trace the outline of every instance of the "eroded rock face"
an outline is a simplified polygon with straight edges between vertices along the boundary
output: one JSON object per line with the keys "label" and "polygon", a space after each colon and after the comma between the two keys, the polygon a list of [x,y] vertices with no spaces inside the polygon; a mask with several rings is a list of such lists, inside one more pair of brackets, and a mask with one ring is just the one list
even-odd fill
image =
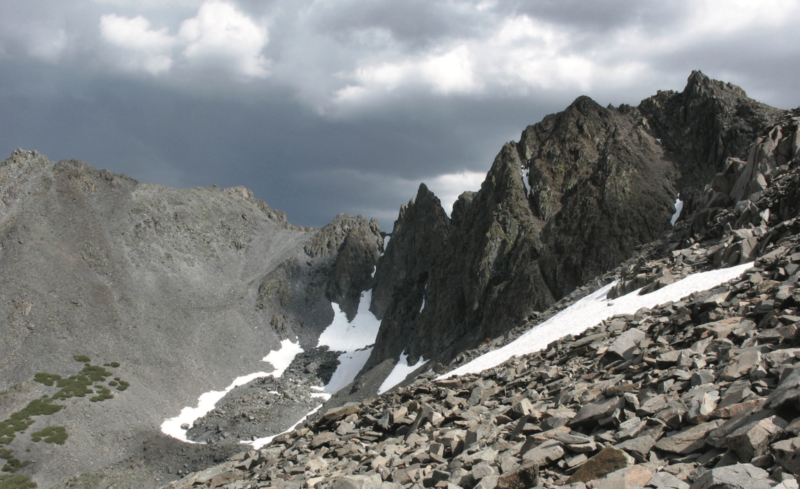
{"label": "eroded rock face", "polygon": [[[401,210],[392,238],[378,266],[372,310],[384,320],[368,369],[388,358],[398,358],[405,347],[412,362],[422,357],[448,363],[459,350],[501,337],[519,320],[547,307],[633,255],[636,249],[668,232],[677,192],[685,202],[684,215],[691,213],[705,185],[731,156],[745,158],[756,135],[786,113],[751,100],[739,87],[709,79],[699,72],[692,73],[683,92],[661,92],[635,107],[603,108],[587,97],[580,97],[562,113],[550,115],[524,130],[518,143],[506,143],[496,158],[479,193],[466,192],[455,204],[449,220],[435,197],[423,184],[415,200]],[[681,278],[663,267],[647,271],[634,266],[615,292],[620,295],[643,286],[646,294]],[[724,249],[718,261],[726,264],[755,255],[756,238],[742,240],[747,249],[738,254]],[[775,151],[786,150],[789,133],[785,129],[773,145]],[[524,168],[528,169],[529,194],[523,184]]]}
{"label": "eroded rock face", "polygon": [[326,288],[326,296],[330,301],[338,303],[349,319],[353,318],[357,311],[361,292],[370,288],[373,274],[383,247],[383,242],[378,221],[374,219],[368,220],[360,216],[355,217],[340,213],[333,221],[322,228],[305,246],[306,253],[312,258],[317,256],[328,257],[332,260],[332,274]]}
{"label": "eroded rock face", "polygon": [[541,275],[537,262],[540,246],[532,214],[528,206],[520,171],[521,162],[514,146],[508,143],[497,157],[479,192],[461,196],[454,207],[451,220],[446,216],[438,200],[423,184],[414,200],[402,209],[394,228],[390,242],[377,270],[372,309],[384,319],[367,369],[390,357],[397,358],[406,347],[410,362],[416,362],[420,355],[427,359],[440,355],[448,357],[463,349],[502,334],[534,308],[543,309],[553,303],[553,298]]}

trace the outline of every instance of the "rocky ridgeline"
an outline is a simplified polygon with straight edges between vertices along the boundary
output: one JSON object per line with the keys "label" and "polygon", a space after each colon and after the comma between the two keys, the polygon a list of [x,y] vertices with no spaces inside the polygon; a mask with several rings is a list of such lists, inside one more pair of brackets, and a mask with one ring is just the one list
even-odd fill
{"label": "rocky ridgeline", "polygon": [[[740,278],[675,302],[608,319],[576,337],[566,336],[539,352],[512,359],[483,373],[436,381],[432,371],[384,396],[328,409],[314,423],[280,436],[262,450],[241,453],[225,463],[172,483],[169,487],[251,487],[420,488],[424,487],[496,489],[565,486],[576,489],[649,487],[677,489],[723,487],[796,489],[800,466],[800,306],[800,223],[797,214],[800,161],[795,148],[791,159],[776,166],[765,186],[731,208],[718,208],[680,224],[662,240],[644,247],[614,273],[595,279],[541,314],[535,313],[507,335],[455,358],[452,368],[498,346],[563,309],[618,275],[623,292],[634,285],[650,290],[694,272],[756,261]],[[761,173],[752,171],[746,187]]]}

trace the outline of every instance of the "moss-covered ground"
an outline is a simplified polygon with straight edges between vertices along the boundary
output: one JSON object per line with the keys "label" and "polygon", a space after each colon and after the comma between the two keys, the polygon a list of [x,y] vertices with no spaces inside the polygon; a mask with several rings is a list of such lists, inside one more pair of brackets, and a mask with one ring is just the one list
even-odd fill
{"label": "moss-covered ground", "polygon": [[[74,355],[74,360],[85,364],[83,369],[75,375],[64,378],[60,375],[48,373],[35,373],[34,381],[48,387],[58,387],[57,391],[49,397],[47,395],[29,402],[25,408],[12,414],[9,418],[0,421],[0,459],[6,460],[1,470],[7,474],[0,474],[0,489],[24,489],[37,487],[37,484],[25,476],[12,474],[20,469],[28,465],[31,461],[22,461],[14,457],[13,451],[7,447],[19,433],[24,433],[34,422],[34,417],[51,415],[66,407],[54,401],[65,401],[73,397],[82,398],[89,394],[95,394],[88,399],[92,402],[100,402],[114,397],[110,388],[114,388],[120,392],[126,390],[130,384],[119,377],[107,380],[114,375],[104,367],[116,368],[121,365],[117,362],[110,362],[100,366],[91,364],[91,359],[84,355]],[[63,445],[69,436],[64,426],[50,426],[31,434],[31,440],[35,442],[41,441]]]}

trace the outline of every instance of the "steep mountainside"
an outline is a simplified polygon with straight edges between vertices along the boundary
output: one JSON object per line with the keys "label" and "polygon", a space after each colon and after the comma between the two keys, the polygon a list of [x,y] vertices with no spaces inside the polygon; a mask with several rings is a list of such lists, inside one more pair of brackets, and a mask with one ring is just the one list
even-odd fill
{"label": "steep mountainside", "polygon": [[[3,318],[0,345],[0,419],[6,419],[43,395],[53,396],[57,389],[33,380],[37,373],[80,377],[81,364],[73,358],[84,356],[121,380],[89,388],[94,391],[63,400],[67,407],[49,416],[34,417],[33,431],[49,425],[66,427],[68,445],[32,443],[30,434],[19,434],[1,449],[12,449],[17,459],[36,462],[26,470],[45,488],[70,475],[97,470],[141,452],[141,444],[155,439],[177,448],[158,429],[163,421],[196,404],[201,393],[226,388],[235,378],[272,368],[260,360],[287,339],[313,350],[320,332],[334,319],[330,301],[357,295],[370,275],[383,244],[376,222],[342,215],[323,230],[298,228],[243,187],[175,189],[139,183],[127,177],[93,169],[80,161],[53,162],[38,153],[18,150],[0,166],[0,314]],[[305,413],[291,411],[283,430]],[[93,399],[107,390],[113,399]],[[130,385],[124,391],[116,389],[122,381]]]}
{"label": "steep mountainside", "polygon": [[[411,365],[420,358],[447,364],[457,352],[504,334],[534,311],[540,311],[631,256],[637,248],[669,231],[676,195],[681,194],[687,215],[703,205],[703,188],[725,165],[729,157],[747,158],[748,148],[759,133],[788,113],[749,99],[742,89],[693,71],[683,92],[660,92],[635,107],[603,108],[587,97],[580,97],[562,113],[550,115],[524,130],[519,142],[504,145],[479,192],[463,194],[453,208],[452,219],[447,219],[436,198],[422,186],[416,199],[401,210],[384,258],[379,261],[372,309],[383,318],[380,335],[364,372],[405,350]],[[526,169],[529,192],[522,184]]]}

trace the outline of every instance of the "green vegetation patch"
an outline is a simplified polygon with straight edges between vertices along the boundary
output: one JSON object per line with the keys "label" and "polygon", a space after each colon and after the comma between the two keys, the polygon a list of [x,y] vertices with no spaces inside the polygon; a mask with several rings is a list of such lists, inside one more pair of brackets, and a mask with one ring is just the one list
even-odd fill
{"label": "green vegetation patch", "polygon": [[47,427],[38,432],[34,432],[31,437],[32,441],[37,442],[42,440],[46,443],[53,443],[63,445],[68,437],[65,427],[61,426],[50,426],[52,427]]}
{"label": "green vegetation patch", "polygon": [[6,464],[3,466],[2,471],[5,472],[15,472],[31,463],[28,461],[23,462],[16,458],[12,458],[8,459]]}
{"label": "green vegetation patch", "polygon": [[64,400],[73,397],[85,397],[86,395],[96,393],[91,388],[93,383],[104,381],[113,374],[101,366],[87,365],[76,375],[57,380],[56,385],[61,389],[53,395],[53,398]]}
{"label": "green vegetation patch", "polygon": [[39,372],[41,373],[36,373],[33,380],[46,386],[53,386],[55,382],[61,379],[62,377],[56,374],[43,373]]}
{"label": "green vegetation patch", "polygon": [[109,389],[104,387],[100,387],[100,389],[98,393],[100,395],[96,396],[94,396],[89,400],[92,402],[97,402],[112,398],[115,397],[111,393]]}
{"label": "green vegetation patch", "polygon": [[28,477],[19,475],[0,475],[0,489],[29,489],[39,487],[35,482],[31,481]]}
{"label": "green vegetation patch", "polygon": [[[84,363],[84,368],[77,374],[64,378],[59,375],[41,372],[34,375],[34,381],[49,387],[56,386],[60,389],[50,397],[46,395],[32,401],[23,409],[14,413],[7,419],[0,421],[0,459],[5,459],[6,463],[1,470],[5,472],[15,472],[29,464],[29,461],[21,461],[13,457],[13,451],[2,447],[12,442],[18,433],[24,433],[34,422],[33,417],[53,414],[63,409],[65,405],[53,403],[57,400],[64,400],[74,397],[84,397],[88,394],[98,394],[90,398],[91,403],[114,398],[109,387],[114,387],[119,391],[125,391],[130,384],[117,377],[108,382],[108,387],[102,384],[114,374],[103,367],[90,364],[90,357],[83,355],[72,356],[76,361]],[[33,442],[41,441],[63,445],[69,436],[64,426],[54,426],[45,428],[30,435]],[[0,475],[0,489],[23,489],[39,487],[25,476]],[[119,362],[110,362],[103,366],[118,368]],[[6,394],[5,390],[0,395]]]}

